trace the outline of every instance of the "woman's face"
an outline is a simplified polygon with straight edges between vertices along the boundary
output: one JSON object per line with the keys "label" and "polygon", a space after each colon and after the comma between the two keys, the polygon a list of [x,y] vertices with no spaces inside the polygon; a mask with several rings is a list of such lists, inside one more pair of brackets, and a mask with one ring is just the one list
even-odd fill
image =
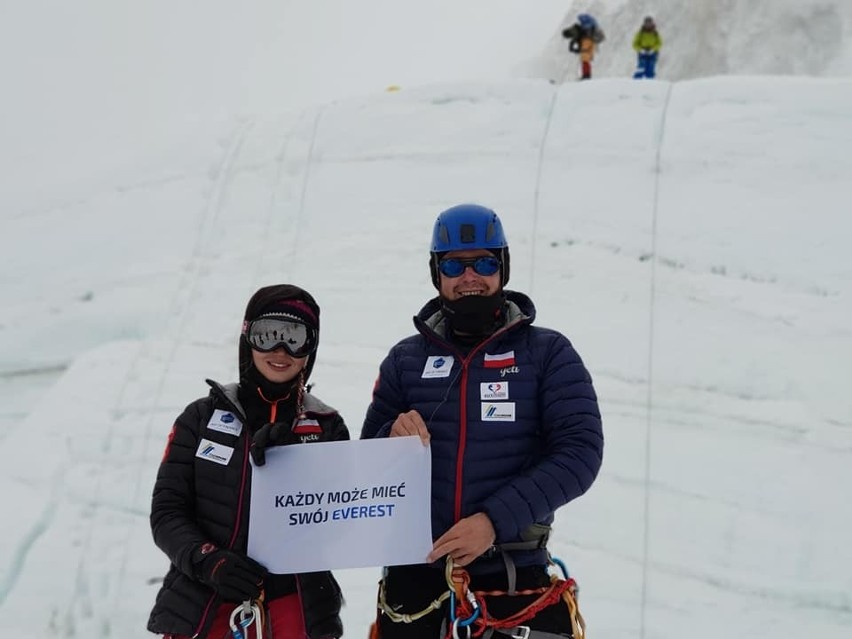
{"label": "woman's face", "polygon": [[307,357],[295,358],[288,354],[282,346],[270,352],[263,352],[252,349],[252,362],[259,373],[272,383],[282,383],[291,381],[303,370],[307,361]]}

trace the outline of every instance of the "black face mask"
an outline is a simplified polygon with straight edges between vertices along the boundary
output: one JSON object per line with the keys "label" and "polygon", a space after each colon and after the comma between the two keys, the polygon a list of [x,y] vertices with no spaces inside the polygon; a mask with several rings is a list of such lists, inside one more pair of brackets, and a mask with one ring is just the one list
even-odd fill
{"label": "black face mask", "polygon": [[454,333],[485,336],[493,333],[502,323],[505,297],[502,291],[490,296],[473,295],[465,296],[453,301],[441,299],[443,311],[448,320],[451,329]]}

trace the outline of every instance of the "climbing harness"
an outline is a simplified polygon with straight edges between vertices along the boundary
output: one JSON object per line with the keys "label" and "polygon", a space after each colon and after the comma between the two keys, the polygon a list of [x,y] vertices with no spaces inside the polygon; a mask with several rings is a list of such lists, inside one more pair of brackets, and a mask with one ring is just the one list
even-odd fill
{"label": "climbing harness", "polygon": [[[448,558],[446,573],[451,590],[450,601],[450,628],[446,639],[465,639],[476,638],[489,639],[496,630],[517,639],[546,639],[560,637],[555,634],[532,629],[523,623],[535,617],[540,611],[563,600],[569,610],[574,639],[585,639],[585,623],[577,605],[577,583],[568,574],[564,564],[560,561],[549,558],[550,564],[562,570],[564,578],[560,579],[557,575],[551,575],[550,586],[527,590],[514,590],[514,583],[509,591],[473,591],[469,589],[470,577],[465,569],[453,566],[452,560]],[[484,597],[509,596],[515,595],[538,595],[537,599],[517,612],[502,619],[493,618],[488,611]],[[467,631],[463,637],[459,632],[462,628]]]}
{"label": "climbing harness", "polygon": [[261,601],[246,600],[232,611],[230,618],[230,628],[233,639],[249,639],[248,629],[253,623],[255,626],[256,639],[263,639],[263,630],[265,623],[265,618]]}
{"label": "climbing harness", "polygon": [[[548,556],[549,566],[560,569],[563,578],[551,573],[549,586],[525,590],[515,589],[514,565],[504,551],[504,556],[510,575],[510,586],[508,591],[474,591],[469,588],[470,576],[464,568],[455,566],[451,558],[447,558],[444,574],[449,588],[422,610],[409,614],[404,614],[394,611],[386,600],[385,579],[380,580],[377,607],[394,623],[412,623],[441,608],[444,602],[449,600],[449,622],[446,632],[442,631],[443,639],[490,639],[496,630],[515,639],[562,639],[563,635],[532,629],[523,623],[532,619],[542,610],[561,601],[568,607],[574,639],[585,639],[585,622],[579,610],[577,602],[578,585],[569,575],[566,566],[561,560]],[[532,603],[502,620],[489,615],[485,597],[510,596],[539,595]],[[371,627],[370,639],[378,639],[378,622]]]}

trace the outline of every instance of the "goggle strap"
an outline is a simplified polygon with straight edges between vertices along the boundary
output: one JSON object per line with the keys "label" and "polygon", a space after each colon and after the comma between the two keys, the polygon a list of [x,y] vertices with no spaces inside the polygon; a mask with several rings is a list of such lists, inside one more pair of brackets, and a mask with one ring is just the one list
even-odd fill
{"label": "goggle strap", "polygon": [[303,319],[295,315],[281,311],[276,311],[263,314],[251,322],[263,319],[282,319],[295,322],[303,325],[312,330],[314,329]]}

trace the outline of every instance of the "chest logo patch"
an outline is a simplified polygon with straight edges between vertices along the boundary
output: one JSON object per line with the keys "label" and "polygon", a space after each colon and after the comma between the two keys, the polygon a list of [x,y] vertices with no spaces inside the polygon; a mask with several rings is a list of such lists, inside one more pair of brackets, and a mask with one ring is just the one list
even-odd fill
{"label": "chest logo patch", "polygon": [[424,367],[421,377],[424,379],[435,378],[444,378],[449,377],[454,363],[454,356],[429,356]]}
{"label": "chest logo patch", "polygon": [[216,409],[207,424],[207,428],[216,431],[236,436],[239,436],[242,430],[242,423],[232,412],[218,409]]}
{"label": "chest logo patch", "polygon": [[504,381],[502,382],[488,382],[480,383],[480,396],[481,400],[488,400],[492,401],[497,400],[504,400],[509,398],[509,383]]}
{"label": "chest logo patch", "polygon": [[200,442],[195,456],[221,465],[228,465],[234,451],[232,447],[226,446],[203,438]]}
{"label": "chest logo patch", "polygon": [[506,421],[515,422],[515,402],[483,402],[481,405],[481,417],[482,421]]}

